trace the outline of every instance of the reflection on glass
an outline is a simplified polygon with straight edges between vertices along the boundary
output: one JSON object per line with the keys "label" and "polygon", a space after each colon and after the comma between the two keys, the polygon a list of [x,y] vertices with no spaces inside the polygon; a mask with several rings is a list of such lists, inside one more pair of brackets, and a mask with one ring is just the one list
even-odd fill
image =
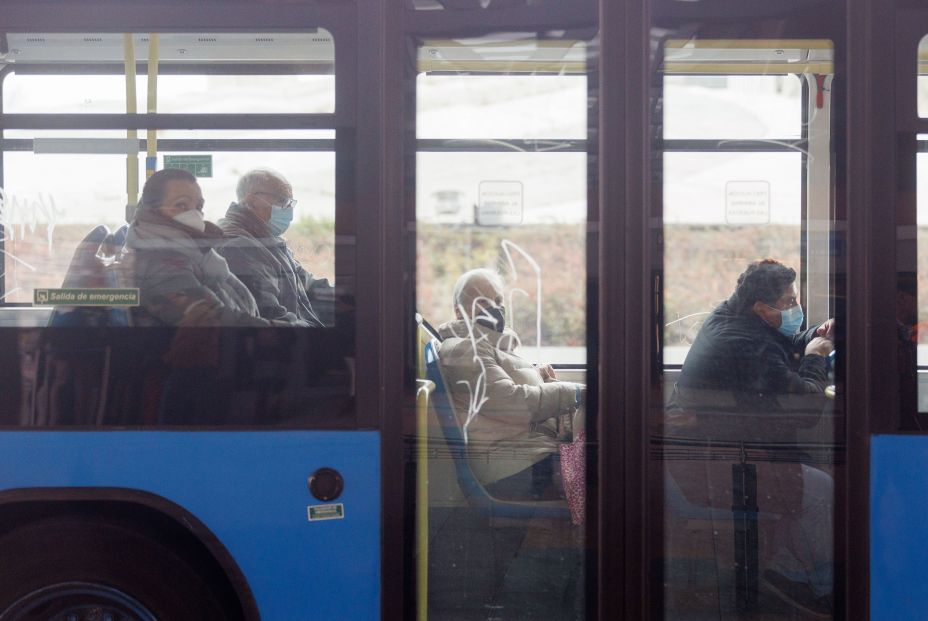
{"label": "reflection on glass", "polygon": [[923,37],[919,43],[918,50],[917,102],[918,116],[922,118],[928,117],[928,37]]}
{"label": "reflection on glass", "polygon": [[[25,152],[6,152],[4,156],[5,187],[1,189],[3,202],[0,220],[4,224],[6,265],[4,302],[31,303],[34,288],[60,287],[79,242],[90,230],[101,224],[114,231],[126,223],[126,198],[124,184],[111,181],[125,176],[125,156],[112,155],[36,154]],[[236,187],[241,172],[258,167],[268,167],[282,172],[292,183],[293,196],[300,201],[286,235],[288,246],[298,261],[309,266],[313,273],[331,279],[334,275],[335,153],[292,153],[241,151],[213,153],[211,157],[213,177],[197,178],[205,199],[204,214],[206,221],[215,222],[224,216],[230,203],[236,200]],[[96,138],[99,133],[82,131],[79,137]],[[144,178],[144,162],[139,162],[138,177]]]}
{"label": "reflection on glass", "polygon": [[693,40],[669,42],[662,80],[665,103],[661,138],[688,141],[663,143],[664,332],[663,415],[652,422],[653,487],[661,490],[662,538],[654,543],[661,569],[664,619],[829,619],[833,616],[835,435],[833,354],[835,335],[831,283],[832,261],[830,105],[831,44],[823,41]]}
{"label": "reflection on glass", "polygon": [[[417,87],[417,307],[424,319],[419,335],[420,385],[430,389],[426,400],[420,393],[417,519],[420,580],[418,606],[432,618],[507,618],[584,619],[583,527],[586,487],[585,464],[585,249],[589,163],[586,150],[588,92],[583,41],[538,40],[532,34],[463,41],[429,41],[420,45]],[[550,363],[574,363],[578,368],[555,368]]]}
{"label": "reflection on glass", "polygon": [[[282,151],[268,141],[269,134],[247,129],[176,132],[177,138],[158,143],[158,132],[95,131],[67,125],[68,114],[134,112],[125,100],[126,75],[102,75],[123,67],[123,35],[58,33],[32,36],[9,34],[13,71],[3,84],[3,114],[42,113],[63,127],[59,130],[19,130],[5,134],[0,210],[2,266],[0,282],[0,367],[14,371],[1,377],[0,425],[137,425],[200,426],[225,425],[350,426],[353,421],[353,299],[347,287],[336,288],[334,129],[313,132],[276,130],[273,135],[291,139]],[[247,33],[210,35],[171,34],[161,38],[160,113],[333,111],[332,39],[321,32],[259,36]],[[286,85],[299,95],[282,109],[280,98],[255,95],[256,89],[279,90]],[[15,69],[42,62],[43,74],[15,73]],[[137,51],[147,52],[148,36],[134,35]],[[149,164],[139,154],[138,138],[145,139]],[[231,75],[212,75],[208,67],[220,67]],[[187,39],[190,48],[163,47]],[[194,128],[208,120],[192,117]]]}
{"label": "reflection on glass", "polygon": [[777,257],[791,265],[799,265],[801,221],[801,153],[698,153],[674,152],[664,154],[665,323],[664,360],[666,364],[681,365],[688,348],[709,312],[730,293],[730,285],[748,262],[757,257]]}
{"label": "reflection on glass", "polygon": [[794,75],[751,76],[747,75],[667,75],[664,82],[664,139],[791,139],[800,137],[802,81]]}
{"label": "reflection on glass", "polygon": [[[334,45],[331,34],[324,30],[302,33],[160,33],[157,45],[160,72],[169,66],[174,70],[157,76],[157,111],[165,113],[211,114],[220,113],[329,113],[335,110]],[[33,35],[10,33],[7,37],[11,53],[6,59],[14,71],[3,82],[5,113],[127,113],[125,76],[109,74],[114,65],[122,67],[126,57],[122,34],[104,33],[85,35],[70,33],[48,33]],[[134,34],[132,54],[140,65],[135,89],[139,112],[146,111],[149,83],[145,74],[149,52],[149,35]],[[82,75],[32,75],[16,73],[17,67],[51,63],[74,63],[85,61],[90,68]],[[198,64],[211,64],[214,70],[208,73],[193,69]],[[229,74],[223,74],[222,67],[229,67]],[[186,72],[175,68],[189,66]],[[284,98],[272,93],[287,93]],[[268,65],[277,67],[268,72]]]}

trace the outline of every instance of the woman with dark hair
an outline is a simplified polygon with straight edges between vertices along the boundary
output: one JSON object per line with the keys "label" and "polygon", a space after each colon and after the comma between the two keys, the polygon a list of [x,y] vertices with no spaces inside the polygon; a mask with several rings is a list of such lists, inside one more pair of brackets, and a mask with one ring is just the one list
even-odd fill
{"label": "woman with dark hair", "polygon": [[140,288],[142,309],[136,314],[136,323],[152,325],[271,325],[267,321],[260,319],[254,299],[246,287],[231,273],[225,260],[211,248],[222,236],[221,230],[213,224],[204,220],[202,210],[204,203],[202,192],[194,176],[180,169],[164,169],[153,174],[145,183],[136,216],[127,233],[126,244],[134,277],[134,284]]}

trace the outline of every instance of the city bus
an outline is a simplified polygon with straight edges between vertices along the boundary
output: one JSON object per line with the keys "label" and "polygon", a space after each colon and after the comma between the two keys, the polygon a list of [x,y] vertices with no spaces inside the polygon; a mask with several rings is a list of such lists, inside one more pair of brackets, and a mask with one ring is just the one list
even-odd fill
{"label": "city bus", "polygon": [[[0,619],[567,619],[768,620],[921,618],[928,605],[918,582],[923,524],[928,347],[923,193],[918,192],[928,137],[928,12],[911,0],[700,0],[397,0],[14,1],[0,15]],[[145,217],[140,198],[147,179],[164,169],[186,170],[202,191],[204,220],[221,223],[249,170],[271,169],[290,183],[294,219],[282,236],[293,257],[324,287],[314,300],[319,326],[151,319],[133,234]],[[826,387],[814,395],[814,407],[747,412],[726,403],[697,413],[677,408],[675,391],[699,332],[751,262],[770,258],[792,267],[805,330],[835,320]],[[456,280],[472,269],[490,269],[502,278],[501,306],[519,360],[583,391],[584,434],[558,435],[551,487],[542,497],[505,497],[483,474],[501,452],[473,438],[474,417],[494,415],[481,374],[463,403],[443,344],[458,318]],[[504,457],[532,465],[532,448],[514,441]]]}

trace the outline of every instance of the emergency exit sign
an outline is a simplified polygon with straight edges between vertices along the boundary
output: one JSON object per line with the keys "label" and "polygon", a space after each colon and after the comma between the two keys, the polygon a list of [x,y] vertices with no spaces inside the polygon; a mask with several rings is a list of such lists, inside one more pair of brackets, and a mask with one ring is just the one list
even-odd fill
{"label": "emergency exit sign", "polygon": [[212,155],[164,155],[164,168],[180,169],[191,173],[196,177],[201,177],[208,178],[213,176],[212,171]]}

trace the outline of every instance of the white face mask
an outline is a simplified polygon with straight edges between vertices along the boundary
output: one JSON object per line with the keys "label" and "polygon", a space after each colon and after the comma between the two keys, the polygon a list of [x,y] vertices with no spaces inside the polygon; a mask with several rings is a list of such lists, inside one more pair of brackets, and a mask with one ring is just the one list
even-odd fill
{"label": "white face mask", "polygon": [[192,209],[180,213],[174,216],[173,220],[183,225],[202,233],[205,229],[205,221],[202,212],[196,209]]}

